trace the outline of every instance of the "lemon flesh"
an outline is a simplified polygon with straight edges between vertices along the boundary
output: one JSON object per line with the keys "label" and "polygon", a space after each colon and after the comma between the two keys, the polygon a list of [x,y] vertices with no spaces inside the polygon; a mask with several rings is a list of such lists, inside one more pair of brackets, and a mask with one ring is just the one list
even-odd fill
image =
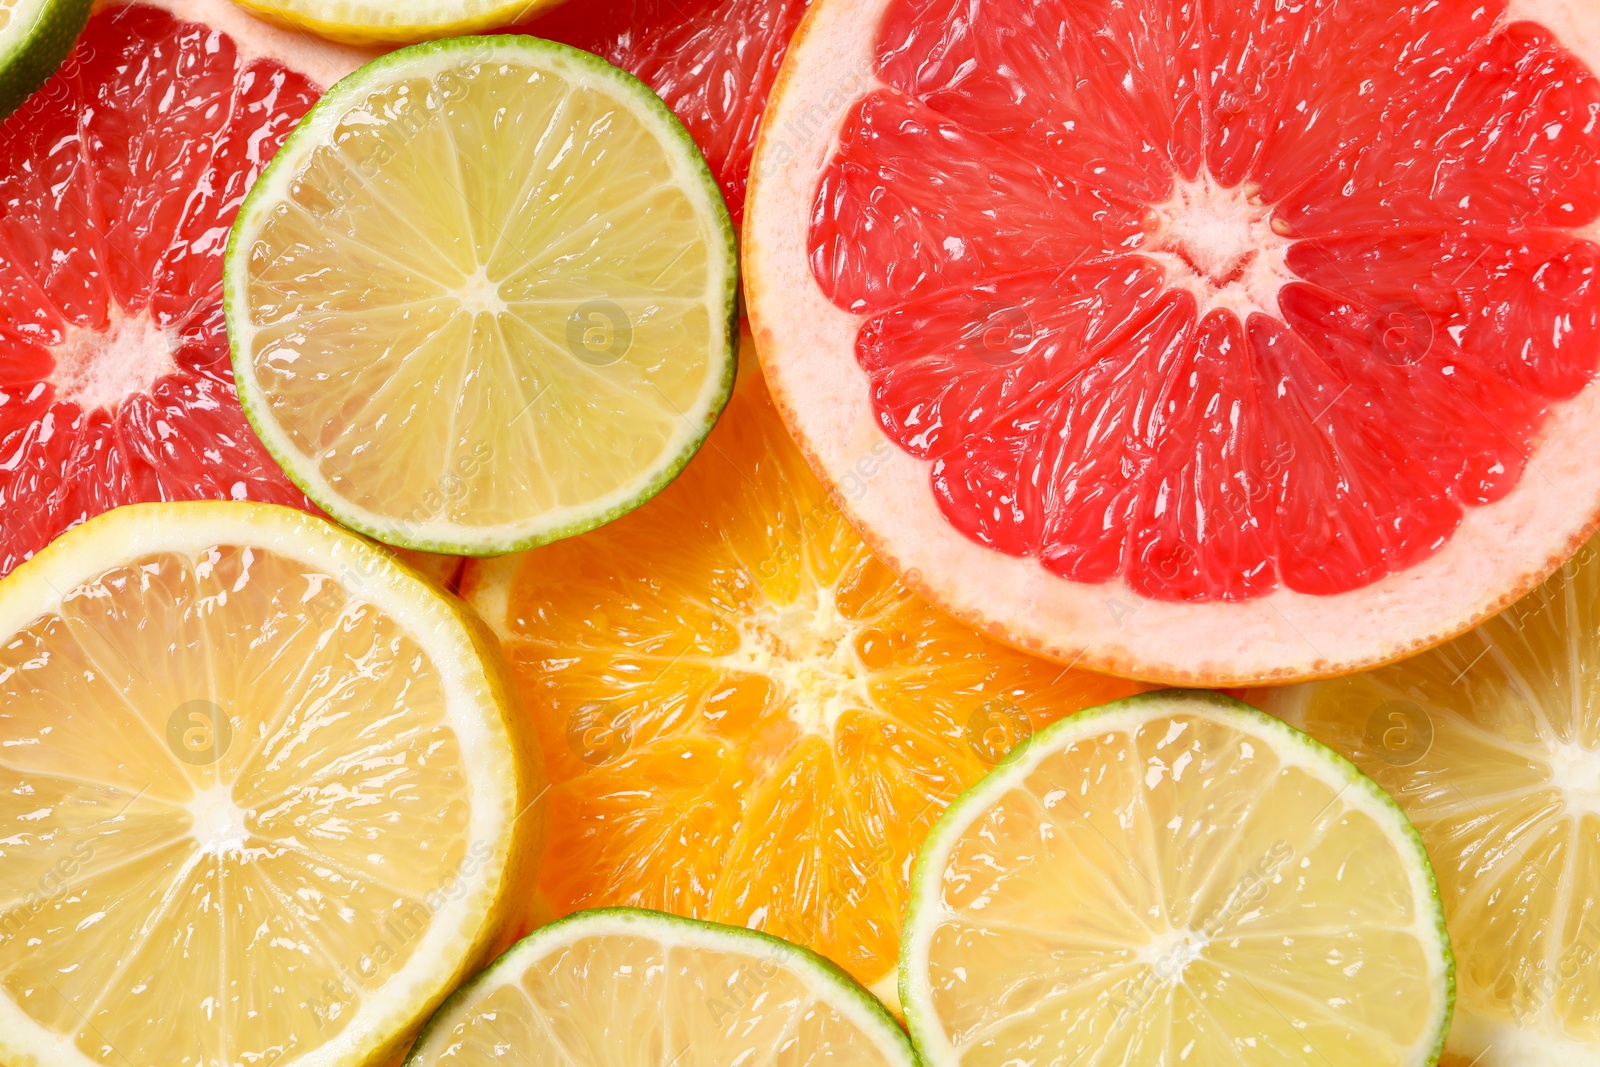
{"label": "lemon flesh", "polygon": [[76,1067],[109,1062],[134,1067],[238,1064],[360,1064],[396,1051],[430,1010],[491,950],[511,910],[510,877],[536,841],[537,762],[518,761],[501,688],[460,610],[361,540],[303,513],[262,504],[145,504],[115,510],[71,531],[0,584],[0,1064]]}
{"label": "lemon flesh", "polygon": [[857,1067],[911,1067],[916,1062],[908,1039],[873,996],[819,956],[769,935],[637,909],[617,908],[576,913],[525,938],[442,1007],[418,1041],[406,1067],[481,1067],[488,1064],[579,1063],[596,1067],[713,1067],[764,1063],[798,1067],[845,1063]]}
{"label": "lemon flesh", "polygon": [[1425,654],[1369,673],[1267,693],[1262,704],[1346,754],[1395,796],[1419,829],[1438,873],[1459,964],[1460,995],[1449,1050],[1480,1067],[1587,1067],[1600,1061],[1600,596],[1600,553],[1593,541],[1541,588],[1477,630]]}
{"label": "lemon flesh", "polygon": [[1041,732],[954,803],[934,829],[917,862],[901,957],[901,994],[913,1036],[929,1064],[1073,1064],[1082,1067],[1165,1063],[1374,1067],[1430,1064],[1436,1059],[1451,1007],[1451,959],[1428,860],[1400,809],[1348,763],[1283,723],[1220,696],[1170,691],[1127,699],[1073,716]]}
{"label": "lemon flesh", "polygon": [[676,118],[644,84],[589,54],[533,37],[499,36],[422,44],[376,60],[338,84],[302,121],[250,194],[230,239],[225,274],[227,321],[241,400],[264,443],[298,486],[343,523],[393,545],[448,554],[495,555],[582,532],[631,510],[669,482],[699,446],[728,398],[735,366],[735,254],[728,214],[706,164]]}

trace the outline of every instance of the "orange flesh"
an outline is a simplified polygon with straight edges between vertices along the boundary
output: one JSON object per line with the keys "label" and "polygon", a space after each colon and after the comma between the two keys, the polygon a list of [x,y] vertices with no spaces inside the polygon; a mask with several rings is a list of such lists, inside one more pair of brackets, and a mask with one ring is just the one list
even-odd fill
{"label": "orange flesh", "polygon": [[[1135,691],[1135,684],[1065,669],[980,638],[910,594],[870,553],[833,507],[784,432],[753,364],[745,362],[734,398],[705,447],[677,482],[637,512],[596,532],[520,556],[503,626],[513,668],[540,733],[551,778],[552,837],[542,888],[557,912],[604,905],[638,905],[767,931],[817,949],[868,983],[882,979],[894,964],[910,866],[920,839],[945,807],[1020,738],[1063,715]],[[879,457],[868,456],[848,492],[869,493]],[[482,572],[475,563],[464,583],[471,596]]]}

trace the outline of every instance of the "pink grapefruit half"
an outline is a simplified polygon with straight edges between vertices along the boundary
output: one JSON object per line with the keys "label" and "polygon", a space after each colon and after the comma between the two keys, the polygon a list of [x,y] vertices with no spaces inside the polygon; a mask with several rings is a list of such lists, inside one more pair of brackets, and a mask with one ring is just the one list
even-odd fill
{"label": "pink grapefruit half", "polygon": [[752,171],[744,238],[746,296],[764,369],[790,430],[872,545],[917,589],[970,624],[1022,648],[1112,673],[1182,684],[1235,685],[1334,675],[1395,659],[1456,635],[1531,589],[1595,529],[1600,496],[1600,7],[1588,0],[1325,0],[1199,4],[1182,0],[818,0],[797,32],[771,97]]}
{"label": "pink grapefruit half", "polygon": [[0,575],[7,573],[69,527],[121,504],[159,500],[242,499],[309,506],[256,439],[235,397],[221,307],[222,256],[229,228],[251,183],[322,89],[369,58],[369,53],[268,26],[224,0],[165,0],[156,4],[101,4],[62,69],[0,126]]}

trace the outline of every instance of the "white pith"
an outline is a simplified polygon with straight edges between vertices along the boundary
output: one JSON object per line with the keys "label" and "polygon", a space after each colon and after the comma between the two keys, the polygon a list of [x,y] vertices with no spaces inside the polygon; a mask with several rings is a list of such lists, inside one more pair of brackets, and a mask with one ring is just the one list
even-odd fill
{"label": "white pith", "polygon": [[1275,230],[1270,208],[1248,187],[1222,187],[1206,172],[1193,181],[1178,177],[1171,198],[1151,210],[1152,225],[1139,252],[1164,266],[1167,285],[1194,294],[1201,318],[1217,308],[1231,311],[1243,321],[1252,313],[1278,314],[1278,291],[1295,277],[1285,261],[1292,241]]}
{"label": "white pith", "polygon": [[[1335,676],[1401,658],[1461,633],[1532,589],[1594,532],[1600,501],[1600,384],[1599,377],[1572,399],[1556,405],[1520,482],[1496,504],[1468,508],[1454,534],[1428,560],[1359,589],[1326,597],[1281,588],[1250,601],[1190,603],[1145,598],[1121,578],[1093,586],[1062,580],[1029,557],[1008,557],[966,538],[943,517],[929,485],[930,464],[894,448],[866,493],[839,501],[869,543],[914,589],[974,628],[1030,652],[1103,672],[1179,685],[1253,685]],[[751,178],[744,232],[745,291],[754,334],[773,397],[810,464],[834,487],[883,443],[868,379],[854,354],[861,318],[841,310],[824,296],[810,268],[808,230],[818,180],[835,147],[839,130],[876,69],[874,32],[892,0],[823,0],[812,7],[788,53],[765,116]],[[1593,69],[1600,70],[1600,9],[1582,0],[1517,0],[1511,17],[1538,20]]]}
{"label": "white pith", "polygon": [[157,324],[148,309],[131,316],[114,304],[109,311],[107,327],[100,329],[69,325],[63,342],[50,350],[55,363],[47,379],[54,386],[57,400],[76,403],[86,411],[113,410],[128,397],[149,393],[158,379],[177,370],[175,355],[180,343],[176,331]]}
{"label": "white pith", "polygon": [[[463,966],[484,935],[484,924],[499,896],[521,803],[512,745],[478,651],[459,615],[433,590],[397,566],[385,552],[328,523],[292,509],[268,505],[204,502],[132,505],[116,509],[68,532],[5,579],[5,595],[0,597],[0,634],[11,635],[43,615],[55,613],[72,590],[131,560],[161,554],[184,556],[200,563],[216,545],[242,545],[266,550],[328,574],[352,596],[386,615],[429,654],[438,675],[448,717],[469,775],[471,806],[465,828],[466,841],[488,845],[485,861],[456,871],[459,890],[440,895],[410,957],[386,983],[362,995],[345,1027],[328,1041],[282,1063],[296,1067],[356,1067],[415,1022],[419,1011],[448,992],[446,982]],[[198,791],[187,807],[191,820],[191,865],[210,855],[239,864],[251,827],[250,813],[237,804],[228,782]],[[0,1063],[36,1063],[50,1067],[88,1067],[99,1062],[79,1051],[71,1037],[45,1029],[6,995],[0,994]]]}
{"label": "white pith", "polygon": [[832,740],[838,719],[849,710],[875,707],[867,688],[869,674],[855,651],[855,638],[864,627],[839,613],[832,588],[816,585],[811,596],[783,606],[767,605],[737,620],[740,648],[713,661],[726,670],[764,675],[791,701],[793,720],[800,731]]}
{"label": "white pith", "polygon": [[[646,940],[669,948],[685,948],[759,959],[759,973],[772,974],[774,967],[801,979],[812,996],[853,1023],[875,1045],[881,1063],[909,1067],[915,1063],[910,1047],[888,1014],[848,979],[828,970],[798,947],[736,928],[654,913],[603,910],[583,912],[540,929],[516,944],[434,1016],[407,1062],[409,1067],[428,1067],[449,1047],[449,1033],[497,989],[518,984],[530,968],[581,939],[613,937]],[[702,1059],[716,1063],[715,1049],[703,1039],[697,1051]],[[581,1004],[569,1023],[581,1025]],[[586,1003],[602,1005],[606,999],[601,995]],[[667,1061],[670,1050],[659,1067],[676,1067]]]}
{"label": "white pith", "polygon": [[[901,991],[914,1040],[929,1067],[958,1067],[965,1051],[951,1043],[938,1017],[928,972],[934,935],[942,923],[958,918],[942,898],[950,856],[960,838],[980,822],[991,806],[1012,792],[1030,792],[1030,780],[1048,758],[1072,745],[1113,734],[1130,735],[1142,725],[1169,715],[1207,716],[1206,708],[1273,752],[1284,768],[1302,771],[1331,787],[1344,810],[1360,812],[1386,831],[1404,865],[1412,893],[1415,922],[1399,929],[1429,948],[1429,1002],[1416,1005],[1436,1021],[1414,1047],[1403,1050],[1406,1067],[1424,1067],[1432,1062],[1434,1047],[1448,1021],[1445,980],[1450,968],[1439,905],[1426,856],[1400,809],[1357,772],[1289,728],[1215,706],[1220,698],[1190,692],[1136,697],[1071,717],[1043,731],[1019,757],[1003,764],[960,797],[935,824],[917,858],[901,951]],[[1153,930],[1150,943],[1139,947],[1139,961],[1152,967],[1157,988],[1169,989],[1182,982],[1185,967],[1203,954],[1210,940],[1227,941],[1227,929],[1219,929],[1213,938],[1191,929],[1169,927]],[[1049,783],[1061,790],[1111,786],[1107,783]],[[977,905],[964,918],[976,928],[984,924]],[[973,941],[968,951],[981,955],[982,941]],[[1180,1063],[1191,1050],[1172,1050]],[[1142,999],[1147,1006],[1161,1003],[1160,996]],[[1122,1026],[1140,1025],[1119,1015]],[[979,897],[985,907],[994,901]]]}

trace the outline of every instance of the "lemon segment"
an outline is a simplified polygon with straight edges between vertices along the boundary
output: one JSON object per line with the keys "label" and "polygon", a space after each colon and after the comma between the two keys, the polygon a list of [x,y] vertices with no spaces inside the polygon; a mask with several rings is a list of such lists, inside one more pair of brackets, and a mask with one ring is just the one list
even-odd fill
{"label": "lemon segment", "polygon": [[1458,952],[1460,995],[1449,1051],[1482,1067],[1576,1067],[1600,1062],[1600,710],[1600,566],[1593,541],[1541,588],[1477,630],[1420,656],[1366,674],[1261,694],[1262,705],[1345,753],[1395,796],[1419,829],[1439,874],[1445,911]]}
{"label": "lemon segment", "polygon": [[1343,759],[1275,719],[1215,694],[1168,691],[1126,699],[1068,718],[1040,732],[955,802],[934,828],[918,859],[901,952],[901,995],[913,1037],[930,1064],[1070,1063],[1090,1067],[1142,1063],[1327,1064],[1331,1067],[1421,1067],[1435,1062],[1450,1015],[1453,967],[1432,873],[1417,836],[1393,802]]}
{"label": "lemon segment", "polygon": [[519,1063],[587,1063],[597,1067],[780,1064],[798,1067],[836,1062],[869,1067],[911,1067],[916,1061],[907,1037],[868,992],[819,956],[766,934],[638,909],[620,908],[579,912],[526,937],[442,1007],[417,1042],[406,1067],[473,1067],[504,1062],[511,1049]]}
{"label": "lemon segment", "polygon": [[122,507],[71,531],[0,583],[0,1063],[59,1065],[365,1064],[401,1049],[420,1021],[491,949],[521,908],[510,890],[542,834],[541,765],[517,737],[504,686],[476,623],[381,551],[321,520],[270,504],[196,503]]}
{"label": "lemon segment", "polygon": [[241,398],[254,427],[290,477],[331,515],[389,544],[446,554],[496,555],[582,532],[631,510],[670,481],[699,446],[727,400],[735,367],[735,251],[726,208],[703,159],[676,118],[644,84],[589,54],[533,37],[499,36],[422,44],[376,60],[340,83],[307,115],[253,189],[230,239],[225,278],[227,320]]}

